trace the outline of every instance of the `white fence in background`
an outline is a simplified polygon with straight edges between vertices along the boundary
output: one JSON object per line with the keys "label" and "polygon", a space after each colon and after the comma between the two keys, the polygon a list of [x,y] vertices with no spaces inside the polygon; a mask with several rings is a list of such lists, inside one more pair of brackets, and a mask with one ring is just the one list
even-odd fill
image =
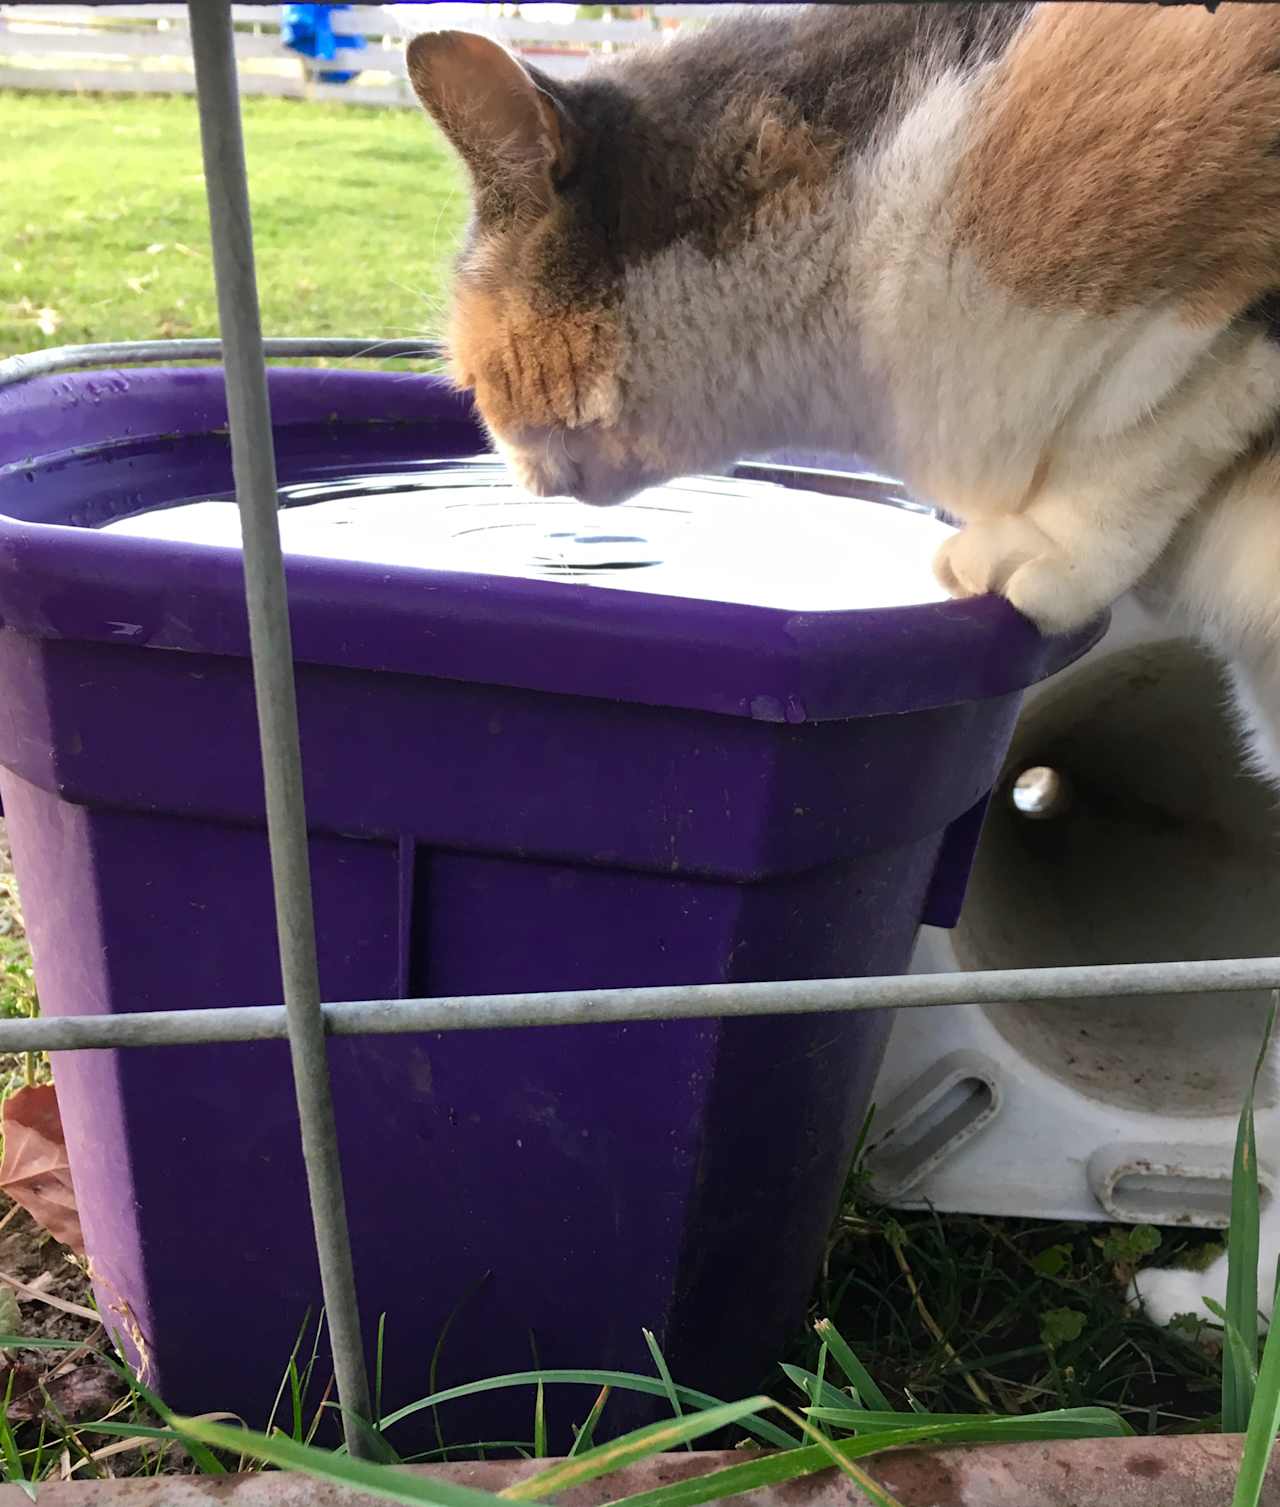
{"label": "white fence in background", "polygon": [[[379,106],[407,106],[415,103],[404,74],[403,43],[406,35],[431,26],[457,24],[495,36],[552,77],[573,77],[593,58],[664,38],[683,25],[700,23],[735,6],[653,5],[634,19],[573,20],[574,7],[527,5],[516,15],[514,5],[362,5],[333,17],[339,35],[362,34],[368,44],[322,62],[302,58],[282,45],[280,5],[233,5],[241,93]],[[69,4],[0,4],[0,88],[86,92],[195,93],[186,5],[173,3],[97,6]],[[317,76],[322,70],[359,70],[359,77],[346,84],[324,83]]]}

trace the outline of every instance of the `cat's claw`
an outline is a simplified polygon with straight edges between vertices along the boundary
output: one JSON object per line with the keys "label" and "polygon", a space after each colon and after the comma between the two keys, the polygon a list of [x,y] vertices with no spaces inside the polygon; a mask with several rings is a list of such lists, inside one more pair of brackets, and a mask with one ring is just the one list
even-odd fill
{"label": "cat's claw", "polygon": [[934,559],[934,571],[941,585],[956,598],[996,593],[1002,595],[1046,634],[1070,632],[1091,622],[1106,604],[1083,581],[1081,571],[1038,526],[1022,515],[976,520],[943,543]]}

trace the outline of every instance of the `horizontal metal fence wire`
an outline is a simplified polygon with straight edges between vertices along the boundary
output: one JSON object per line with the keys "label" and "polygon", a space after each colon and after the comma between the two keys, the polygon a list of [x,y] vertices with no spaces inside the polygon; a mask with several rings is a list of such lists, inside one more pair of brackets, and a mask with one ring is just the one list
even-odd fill
{"label": "horizontal metal fence wire", "polygon": [[[223,354],[223,342],[216,339],[199,338],[110,343],[59,347],[0,360],[0,389],[38,377],[100,367],[219,360]],[[345,337],[290,337],[265,339],[262,343],[264,359],[295,359],[313,357],[336,359],[398,359],[439,360],[445,352],[441,341],[424,339],[398,339],[374,340]]]}
{"label": "horizontal metal fence wire", "polygon": [[[1091,965],[872,977],[322,1003],[319,1010],[328,1036],[377,1035],[672,1020],[1016,1003],[1028,1005],[1104,997],[1121,998],[1280,990],[1280,958]],[[112,1016],[61,1017],[0,1021],[0,1052],[63,1051],[287,1039],[286,1013],[280,1005],[164,1010]]]}
{"label": "horizontal metal fence wire", "polygon": [[1280,958],[1119,964],[830,980],[729,984],[321,1004],[319,999],[288,615],[276,510],[276,480],[264,361],[305,357],[437,359],[442,347],[429,340],[261,339],[229,0],[189,0],[222,340],[153,341],[111,346],[66,347],[0,361],[0,388],[44,375],[96,366],[224,359],[259,709],[285,1005],[162,1011],[0,1022],[0,1052],[79,1051],[280,1039],[289,1040],[338,1393],[351,1454],[367,1454],[367,1433],[358,1424],[371,1410],[324,1042],[329,1035],[365,1035],[929,1007],[1280,989]]}

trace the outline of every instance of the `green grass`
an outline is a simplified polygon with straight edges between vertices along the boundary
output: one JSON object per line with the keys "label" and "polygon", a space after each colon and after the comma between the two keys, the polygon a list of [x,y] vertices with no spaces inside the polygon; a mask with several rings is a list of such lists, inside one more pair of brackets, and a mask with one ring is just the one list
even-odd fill
{"label": "green grass", "polygon": [[[1204,1233],[889,1211],[872,1202],[855,1176],[832,1237],[816,1299],[817,1311],[831,1315],[840,1331],[852,1335],[884,1394],[901,1407],[914,1400],[934,1411],[961,1411],[978,1405],[1009,1413],[1100,1404],[1114,1409],[1142,1434],[1201,1430],[1218,1417],[1221,1367],[1218,1355],[1196,1343],[1196,1324],[1174,1332],[1155,1328],[1128,1307],[1125,1289],[1139,1263],[1195,1264],[1220,1251],[1220,1236]],[[815,1370],[819,1343],[812,1337],[787,1358]]]}
{"label": "green grass", "polygon": [[[0,92],[0,198],[0,357],[56,344],[217,335],[196,104],[188,98],[125,98]],[[272,335],[350,335],[389,338],[438,332],[445,279],[467,207],[460,173],[433,126],[416,112],[247,98],[243,105],[264,329]]]}
{"label": "green grass", "polygon": [[[217,335],[217,323],[196,107],[191,98],[57,95],[0,91],[0,200],[0,358],[53,345]],[[247,98],[244,115],[264,330],[273,335],[351,335],[378,340],[438,332],[445,284],[466,209],[462,174],[433,125],[416,112]],[[7,861],[0,865],[0,1019],[30,1014],[35,998],[28,953]],[[0,1053],[0,1101],[33,1075],[47,1077],[46,1064]]]}
{"label": "green grass", "polygon": [[[138,1456],[136,1475],[157,1473],[167,1451],[182,1450],[189,1470],[210,1475],[263,1463],[368,1490],[387,1501],[441,1503],[445,1507],[487,1507],[498,1499],[477,1491],[388,1473],[386,1465],[401,1463],[388,1435],[403,1418],[478,1393],[511,1388],[532,1389],[535,1440],[545,1388],[588,1383],[667,1398],[673,1415],[597,1446],[591,1438],[598,1412],[592,1409],[568,1458],[507,1489],[506,1499],[535,1500],[608,1475],[641,1459],[734,1429],[741,1433],[742,1460],[706,1476],[626,1498],[632,1507],[688,1507],[835,1467],[851,1478],[878,1507],[900,1507],[856,1462],[895,1447],[1123,1436],[1132,1432],[1119,1416],[1103,1408],[1050,1410],[1012,1418],[977,1412],[942,1414],[880,1406],[864,1370],[833,1326],[824,1321],[833,1359],[831,1380],[786,1368],[791,1385],[785,1401],[764,1394],[729,1403],[674,1385],[659,1351],[654,1355],[657,1376],[587,1371],[536,1371],[492,1378],[436,1393],[380,1419],[376,1429],[366,1429],[384,1463],[366,1463],[310,1444],[316,1426],[280,1410],[262,1433],[208,1419],[175,1417],[162,1400],[109,1358],[106,1363],[120,1371],[128,1389],[111,1416],[75,1426],[57,1418],[34,1438],[0,1420],[0,1480],[29,1484],[54,1476],[66,1451],[93,1474],[106,1453],[126,1446]],[[55,1353],[77,1349],[76,1341],[25,1342],[15,1335],[0,1334],[0,1350],[34,1346]],[[529,1455],[528,1449],[512,1446],[500,1452]],[[293,1388],[296,1353],[286,1379]]]}
{"label": "green grass", "polygon": [[[1222,1392],[1223,1428],[1246,1432],[1242,1462],[1231,1507],[1257,1507],[1280,1423],[1280,1322],[1268,1332],[1260,1364],[1258,1353],[1258,1304],[1260,1212],[1254,1118],[1254,1096],[1264,1057],[1276,1029],[1280,991],[1274,993],[1264,1036],[1239,1120],[1232,1179],[1231,1224],[1228,1243],[1229,1269],[1225,1311],[1220,1314],[1226,1337]],[[1280,1274],[1265,1274],[1275,1293]]]}
{"label": "green grass", "polygon": [[[895,1400],[828,1317],[814,1322],[815,1368],[783,1364],[776,1379],[790,1384],[781,1397],[762,1393],[731,1404],[681,1386],[673,1379],[655,1339],[647,1334],[656,1375],[592,1371],[528,1371],[452,1387],[380,1416],[364,1433],[376,1447],[377,1463],[312,1445],[315,1429],[298,1404],[317,1351],[299,1371],[304,1335],[294,1349],[271,1423],[263,1433],[211,1419],[178,1419],[159,1398],[128,1376],[129,1394],[114,1417],[73,1427],[43,1425],[35,1441],[0,1422],[0,1478],[27,1485],[48,1476],[65,1448],[91,1468],[102,1456],[101,1438],[117,1439],[139,1453],[141,1471],[157,1471],[166,1450],[182,1449],[191,1468],[207,1475],[255,1462],[366,1491],[379,1500],[439,1507],[494,1507],[502,1500],[540,1500],[657,1454],[735,1429],[742,1458],[700,1477],[658,1486],[616,1501],[617,1507],[694,1507],[835,1468],[849,1477],[876,1507],[902,1507],[859,1463],[888,1449],[1122,1437],[1136,1432],[1119,1411],[1090,1404],[1027,1408],[985,1394],[1008,1386],[992,1359],[963,1358],[929,1311],[906,1251],[920,1254],[901,1225],[882,1231],[922,1319],[974,1395],[978,1407],[950,1408],[942,1395],[931,1406],[904,1384]],[[439,1480],[413,1478],[387,1468],[400,1463],[392,1439],[404,1419],[480,1393],[516,1388],[532,1392],[533,1456],[545,1455],[544,1399],[547,1388],[585,1384],[600,1387],[600,1399],[617,1390],[639,1391],[667,1401],[672,1416],[597,1446],[592,1440],[601,1403],[592,1409],[568,1458],[508,1487],[502,1498]],[[1280,1417],[1280,1325],[1268,1336],[1261,1362],[1222,1377],[1222,1416],[1241,1408],[1235,1422],[1249,1430],[1232,1507],[1256,1507]],[[1239,1337],[1253,1325],[1257,1314],[1244,1312],[1239,1260],[1256,1262],[1258,1191],[1250,1096],[1242,1111],[1234,1184],[1236,1223],[1230,1246],[1234,1277],[1224,1324]],[[1067,1306],[1040,1316],[1040,1344],[1061,1387],[1069,1385],[1065,1348],[1083,1339],[1085,1324],[1066,1321]],[[1152,1239],[1142,1230],[1101,1237],[1094,1247],[1126,1278],[1135,1259],[1151,1253]],[[1072,1255],[1069,1241],[1043,1247],[1039,1265],[1069,1284]],[[0,1350],[22,1346],[17,1336],[0,1334]],[[45,1341],[45,1349],[74,1348],[75,1341]],[[529,1455],[526,1447],[509,1446],[500,1452]],[[293,1399],[292,1413],[280,1406],[286,1395]]]}

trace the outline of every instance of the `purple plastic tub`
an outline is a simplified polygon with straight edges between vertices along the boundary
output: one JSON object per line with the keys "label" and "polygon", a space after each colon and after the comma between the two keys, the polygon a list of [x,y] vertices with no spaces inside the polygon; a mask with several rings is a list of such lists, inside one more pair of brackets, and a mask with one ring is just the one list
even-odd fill
{"label": "purple plastic tub", "polygon": [[[903,969],[920,922],[953,923],[984,808],[1025,686],[1076,657],[1096,635],[1048,643],[996,599],[838,612],[687,599],[551,574],[492,574],[292,556],[289,572],[323,993],[341,999],[875,974]],[[366,1334],[387,1314],[383,1398],[390,1408],[426,1394],[433,1347],[453,1314],[437,1372],[440,1386],[539,1365],[651,1369],[640,1326],[655,1330],[679,1379],[730,1396],[757,1384],[799,1323],[880,1057],[888,1021],[863,1015],[336,1040],[329,1046]],[[181,369],[40,379],[0,393],[0,781],[46,1014],[82,1014],[275,1002],[280,994],[240,565],[237,550],[144,538],[98,526],[163,505],[230,491],[221,372]],[[102,1310],[178,1410],[232,1409],[262,1424],[304,1316],[320,1303],[286,1049],[272,1044],[61,1055],[56,1080]],[[432,378],[294,369],[270,375],[282,483],[320,481],[475,454],[481,439],[465,405]],[[502,1392],[441,1413],[451,1438],[528,1437],[531,1396]],[[585,1414],[589,1393],[551,1398],[558,1428]]]}

